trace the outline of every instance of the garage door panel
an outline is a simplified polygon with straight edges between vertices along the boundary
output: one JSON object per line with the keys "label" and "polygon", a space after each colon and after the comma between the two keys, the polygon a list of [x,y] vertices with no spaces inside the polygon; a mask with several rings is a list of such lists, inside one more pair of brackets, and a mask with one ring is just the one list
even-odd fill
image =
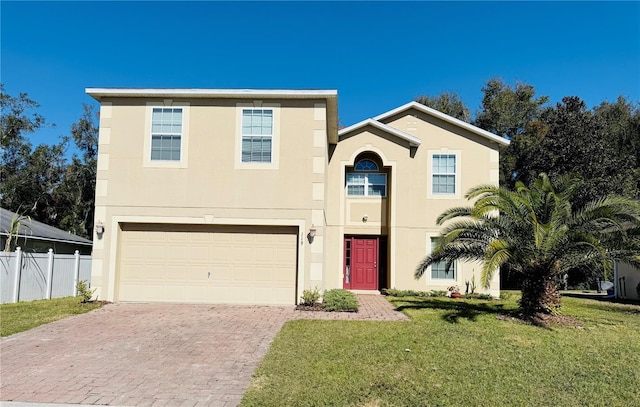
{"label": "garage door panel", "polygon": [[273,304],[294,304],[296,299],[297,242],[296,228],[284,227],[213,226],[203,225],[159,225],[125,224],[123,228],[120,249],[120,259],[118,275],[118,300],[125,301],[230,303]]}

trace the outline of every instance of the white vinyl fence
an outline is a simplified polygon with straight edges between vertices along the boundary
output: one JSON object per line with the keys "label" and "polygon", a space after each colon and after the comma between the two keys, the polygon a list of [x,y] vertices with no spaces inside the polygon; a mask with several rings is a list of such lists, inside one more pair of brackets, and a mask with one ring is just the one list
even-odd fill
{"label": "white vinyl fence", "polygon": [[77,282],[85,280],[90,287],[91,269],[91,255],[80,255],[78,251],[73,254],[54,254],[51,248],[48,253],[33,253],[23,252],[19,246],[13,253],[0,252],[0,303],[14,303],[20,301],[29,301],[39,299],[47,299],[71,296],[77,295]]}

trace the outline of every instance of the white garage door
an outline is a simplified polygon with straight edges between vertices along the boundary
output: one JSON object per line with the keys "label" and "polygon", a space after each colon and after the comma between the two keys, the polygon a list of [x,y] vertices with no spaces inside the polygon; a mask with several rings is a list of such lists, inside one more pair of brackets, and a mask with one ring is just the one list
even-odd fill
{"label": "white garage door", "polygon": [[211,303],[260,304],[296,304],[297,228],[284,227],[228,226],[149,224],[124,224],[120,241],[117,297],[119,301]]}

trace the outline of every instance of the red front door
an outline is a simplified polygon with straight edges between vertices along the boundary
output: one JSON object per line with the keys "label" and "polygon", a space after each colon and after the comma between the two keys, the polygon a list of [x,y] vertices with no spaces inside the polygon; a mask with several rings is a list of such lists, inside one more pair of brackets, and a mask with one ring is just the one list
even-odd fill
{"label": "red front door", "polygon": [[352,237],[350,238],[345,238],[345,258],[344,277],[343,284],[345,289],[362,290],[378,290],[378,254],[379,238],[358,238]]}

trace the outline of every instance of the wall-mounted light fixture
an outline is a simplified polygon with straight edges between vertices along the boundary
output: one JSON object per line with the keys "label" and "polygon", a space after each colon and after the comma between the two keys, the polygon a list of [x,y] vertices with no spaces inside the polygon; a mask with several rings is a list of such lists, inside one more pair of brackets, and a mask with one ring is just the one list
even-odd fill
{"label": "wall-mounted light fixture", "polygon": [[104,232],[104,223],[103,225],[102,221],[98,221],[95,226],[95,229],[96,233],[98,236],[100,238]]}
{"label": "wall-mounted light fixture", "polygon": [[308,233],[307,236],[309,243],[312,243],[316,235],[317,229],[316,229],[313,224],[311,228],[310,228]]}
{"label": "wall-mounted light fixture", "polygon": [[362,222],[365,223],[368,221],[368,216],[366,213],[362,218]]}

